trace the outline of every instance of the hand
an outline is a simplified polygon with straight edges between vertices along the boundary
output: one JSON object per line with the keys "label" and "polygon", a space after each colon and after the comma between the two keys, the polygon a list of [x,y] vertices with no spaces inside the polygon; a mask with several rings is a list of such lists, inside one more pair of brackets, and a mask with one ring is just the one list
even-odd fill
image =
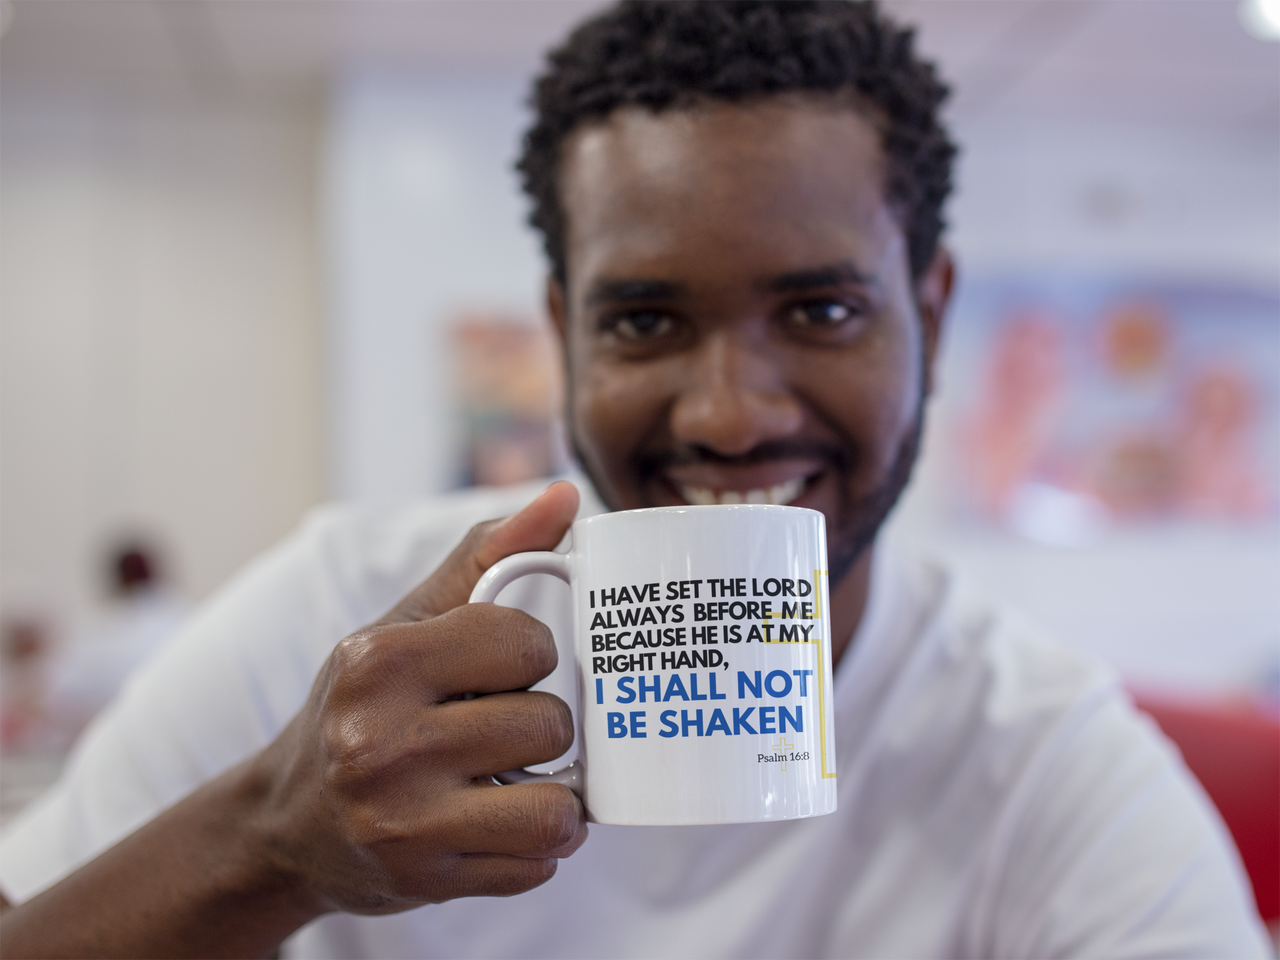
{"label": "hand", "polygon": [[558,655],[548,627],[516,609],[466,602],[477,580],[493,563],[515,552],[553,549],[572,522],[579,501],[572,485],[561,482],[509,519],[479,524],[432,575],[382,619],[341,641],[322,669],[304,708],[247,771],[262,797],[255,826],[276,869],[297,884],[297,892],[315,912],[390,913],[462,896],[517,894],[539,885],[555,874],[557,858],[571,855],[587,837],[582,804],[568,788],[551,782],[499,786],[491,775],[556,758],[572,744],[573,726],[569,707],[554,695],[525,689],[554,670]]}

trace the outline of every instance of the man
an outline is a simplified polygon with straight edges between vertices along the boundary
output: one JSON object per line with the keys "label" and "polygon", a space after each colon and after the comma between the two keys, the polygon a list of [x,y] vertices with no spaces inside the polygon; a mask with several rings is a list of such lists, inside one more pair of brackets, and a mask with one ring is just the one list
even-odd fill
{"label": "man", "polygon": [[551,59],[521,166],[552,265],[548,304],[565,349],[569,427],[594,491],[609,509],[762,498],[819,508],[828,521],[840,811],[832,816],[780,823],[678,828],[593,827],[590,841],[578,799],[558,784],[496,785],[492,774],[556,758],[573,740],[569,708],[555,696],[526,689],[555,665],[549,622],[564,630],[564,594],[532,583],[513,609],[465,602],[480,573],[506,554],[556,546],[580,506],[573,486],[557,483],[505,520],[478,525],[442,560],[468,522],[518,508],[531,494],[484,492],[395,511],[331,510],[242,575],[134,685],[86,741],[63,783],[5,839],[0,879],[18,905],[3,920],[6,952],[111,955],[265,954],[306,923],[290,951],[323,956],[896,955],[1259,955],[1265,950],[1222,829],[1180,768],[1099,671],[968,597],[945,571],[876,554],[871,546],[913,463],[953,268],[938,239],[953,150],[936,118],[945,89],[912,54],[910,37],[861,4],[626,4],[581,27]]}

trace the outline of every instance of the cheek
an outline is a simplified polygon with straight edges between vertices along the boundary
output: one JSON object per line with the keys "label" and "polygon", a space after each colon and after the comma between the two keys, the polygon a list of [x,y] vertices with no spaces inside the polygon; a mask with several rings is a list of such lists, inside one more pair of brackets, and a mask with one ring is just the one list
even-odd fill
{"label": "cheek", "polygon": [[920,341],[913,328],[912,334],[898,340],[882,366],[877,369],[879,403],[875,404],[876,430],[883,443],[878,453],[884,467],[897,457],[899,445],[903,437],[914,428],[922,396],[923,374]]}
{"label": "cheek", "polygon": [[874,348],[858,355],[807,368],[807,381],[810,385],[806,392],[812,406],[831,420],[836,428],[859,449],[862,467],[873,474],[879,474],[894,461],[902,438],[914,425],[921,385],[918,346],[911,337],[893,337],[880,341]]}
{"label": "cheek", "polygon": [[576,379],[573,406],[574,425],[579,445],[599,458],[598,465],[608,469],[617,469],[619,457],[625,457],[648,432],[661,408],[659,378],[648,370],[609,364],[598,359],[583,366],[585,373]]}

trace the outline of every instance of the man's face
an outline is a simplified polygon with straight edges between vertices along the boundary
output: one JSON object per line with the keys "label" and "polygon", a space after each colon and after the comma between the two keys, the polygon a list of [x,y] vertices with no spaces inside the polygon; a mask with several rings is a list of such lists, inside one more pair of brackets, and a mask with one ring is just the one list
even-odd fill
{"label": "man's face", "polygon": [[549,305],[565,340],[569,388],[569,428],[581,461],[610,509],[693,503],[772,502],[815,508],[827,517],[832,578],[837,579],[865,548],[906,481],[915,452],[939,317],[949,284],[949,267],[936,265],[918,287],[911,282],[905,238],[883,198],[883,159],[878,132],[854,110],[789,97],[747,106],[717,105],[660,113],[624,109],[568,138],[563,153],[561,190],[566,220],[567,290],[552,284]]}

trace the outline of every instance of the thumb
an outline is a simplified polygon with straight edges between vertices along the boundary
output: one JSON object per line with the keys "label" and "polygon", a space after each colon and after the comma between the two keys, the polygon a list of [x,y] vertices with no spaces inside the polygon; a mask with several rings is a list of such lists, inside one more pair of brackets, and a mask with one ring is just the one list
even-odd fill
{"label": "thumb", "polygon": [[579,495],[573,483],[558,481],[518,512],[508,517],[477,524],[432,575],[410,593],[378,622],[385,623],[402,623],[431,619],[468,602],[471,592],[485,571],[501,559],[520,552],[554,549],[573,522],[579,503]]}

